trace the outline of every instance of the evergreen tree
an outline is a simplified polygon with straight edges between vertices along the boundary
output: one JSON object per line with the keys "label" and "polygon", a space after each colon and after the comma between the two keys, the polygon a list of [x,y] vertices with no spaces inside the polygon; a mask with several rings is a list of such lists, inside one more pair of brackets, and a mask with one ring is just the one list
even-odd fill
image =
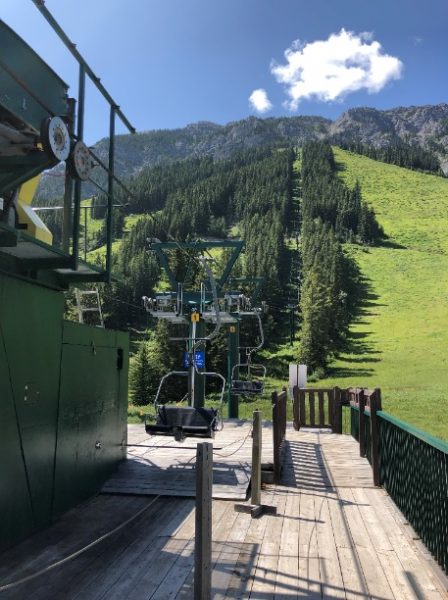
{"label": "evergreen tree", "polygon": [[130,387],[132,398],[134,404],[140,406],[149,404],[153,398],[154,382],[157,376],[154,367],[154,362],[150,360],[149,348],[147,342],[141,342],[140,347],[136,355],[134,364],[130,374]]}

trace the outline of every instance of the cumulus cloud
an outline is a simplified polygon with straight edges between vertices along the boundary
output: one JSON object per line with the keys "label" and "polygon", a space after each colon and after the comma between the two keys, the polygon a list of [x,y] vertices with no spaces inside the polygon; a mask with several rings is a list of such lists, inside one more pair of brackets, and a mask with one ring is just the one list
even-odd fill
{"label": "cumulus cloud", "polygon": [[260,88],[253,91],[249,98],[249,102],[251,107],[256,111],[260,113],[264,113],[268,111],[272,108],[272,104],[269,99],[265,90]]}
{"label": "cumulus cloud", "polygon": [[271,63],[271,71],[277,81],[285,85],[289,99],[286,105],[292,110],[296,110],[302,99],[316,99],[327,102],[343,99],[347,94],[364,89],[371,93],[379,92],[389,81],[400,78],[404,64],[399,59],[384,52],[380,43],[374,40],[371,33],[356,34],[342,28],[339,33],[331,34],[328,39],[302,44],[298,41],[285,51],[286,64]]}

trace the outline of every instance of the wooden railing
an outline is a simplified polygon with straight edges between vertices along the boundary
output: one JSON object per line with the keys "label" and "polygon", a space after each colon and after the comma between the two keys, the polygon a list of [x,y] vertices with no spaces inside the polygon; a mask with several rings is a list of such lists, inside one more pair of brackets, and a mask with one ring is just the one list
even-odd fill
{"label": "wooden railing", "polygon": [[282,469],[282,456],[283,444],[286,433],[287,393],[285,389],[281,393],[273,392],[272,395],[272,411],[273,433],[273,461],[274,483],[278,484],[280,481]]}
{"label": "wooden railing", "polygon": [[298,431],[301,427],[322,428],[331,428],[334,433],[342,433],[342,405],[343,401],[340,388],[302,388],[294,387],[293,392],[293,405],[294,427]]}

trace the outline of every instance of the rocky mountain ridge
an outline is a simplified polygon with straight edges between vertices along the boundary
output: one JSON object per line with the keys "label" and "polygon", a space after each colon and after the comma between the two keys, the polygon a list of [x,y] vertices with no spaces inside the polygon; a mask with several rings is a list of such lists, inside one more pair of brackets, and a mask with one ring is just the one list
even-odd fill
{"label": "rocky mountain ridge", "polygon": [[[200,156],[209,155],[218,160],[229,158],[238,151],[267,144],[288,144],[299,145],[308,140],[327,138],[336,141],[358,140],[365,144],[381,148],[399,140],[418,145],[433,152],[439,157],[443,169],[448,173],[448,104],[422,106],[400,107],[383,111],[366,107],[349,109],[334,121],[317,116],[303,116],[272,118],[251,117],[223,125],[205,121],[194,123],[178,129],[146,131],[132,135],[119,135],[116,139],[116,174],[122,178],[126,179],[136,174],[144,167]],[[43,176],[38,194],[42,198],[56,198],[62,195],[63,177]],[[94,152],[107,163],[108,137],[95,143]],[[95,193],[95,189],[89,184],[84,184],[84,195]]]}

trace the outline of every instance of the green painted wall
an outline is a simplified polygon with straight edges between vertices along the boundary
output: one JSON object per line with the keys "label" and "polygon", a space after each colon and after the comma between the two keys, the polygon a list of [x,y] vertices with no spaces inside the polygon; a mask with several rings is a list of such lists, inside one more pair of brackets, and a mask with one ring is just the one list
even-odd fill
{"label": "green painted wall", "polygon": [[64,302],[63,293],[0,274],[0,515],[0,549],[8,546],[36,530],[49,524],[54,517],[95,493],[125,454],[128,356],[128,335],[123,333],[80,325],[63,321]]}

